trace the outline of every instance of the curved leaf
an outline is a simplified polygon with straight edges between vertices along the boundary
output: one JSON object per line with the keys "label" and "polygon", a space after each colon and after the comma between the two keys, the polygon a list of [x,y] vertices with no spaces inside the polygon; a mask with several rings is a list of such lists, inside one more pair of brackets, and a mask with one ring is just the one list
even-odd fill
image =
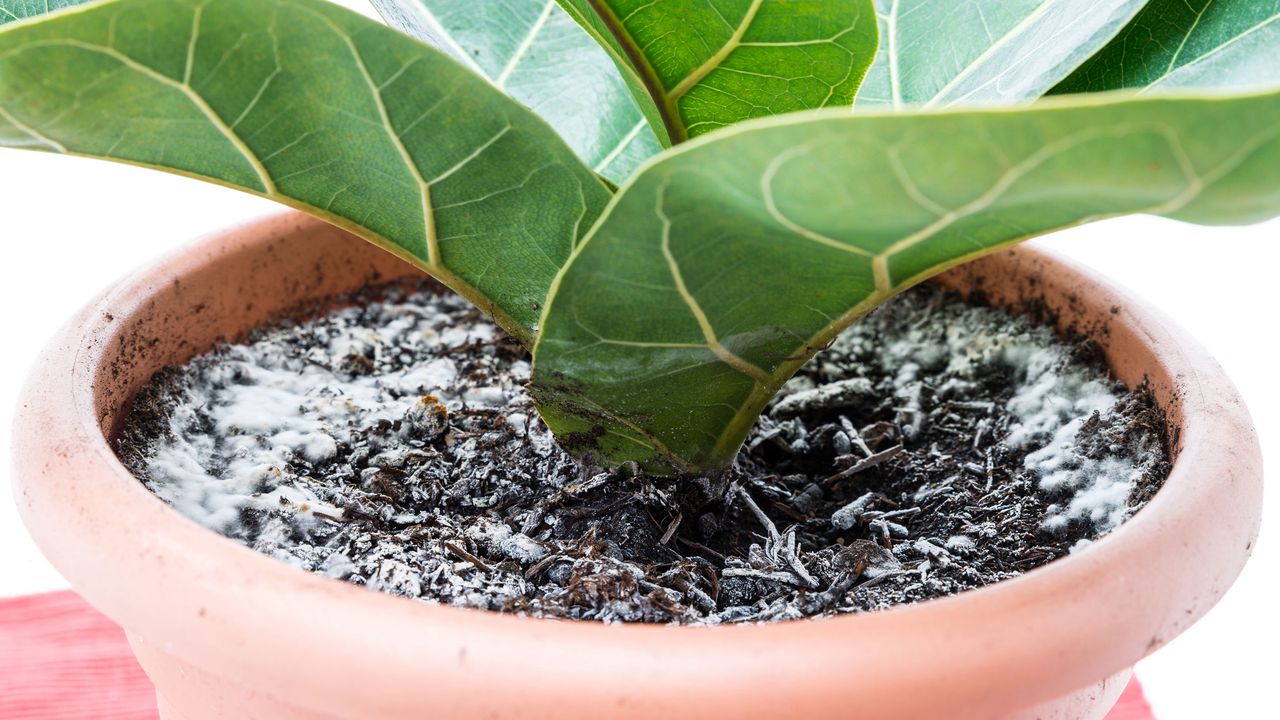
{"label": "curved leaf", "polygon": [[517,338],[531,339],[548,286],[575,245],[608,200],[609,192],[539,118],[448,57],[377,23],[320,0],[108,0],[0,28],[0,144],[101,157],[199,177],[277,200],[345,227],[425,269],[487,311]]}
{"label": "curved leaf", "polygon": [[561,6],[610,53],[660,140],[667,146],[746,119],[819,107],[849,105],[875,54],[877,35],[871,0],[559,0]]}
{"label": "curved leaf", "polygon": [[857,97],[859,109],[881,106],[900,108],[907,106],[946,107],[960,103],[981,104],[1030,100],[1041,96],[1107,43],[1146,4],[1143,0],[875,0],[881,27],[881,50]]}
{"label": "curved leaf", "polygon": [[1120,213],[1150,213],[1201,223],[1244,223],[1280,214],[1280,93],[1221,98],[1145,99],[1077,96],[1024,109],[863,115],[817,112],[744,126],[670,152],[625,186],[555,284],[535,351],[533,393],[546,420],[571,448],[613,460],[697,470],[722,468],[732,460],[754,419],[785,380],[849,324],[891,295],[951,266],[1041,233]]}
{"label": "curved leaf", "polygon": [[624,180],[645,160],[662,149],[609,55],[551,0],[371,0],[388,23],[447,52],[546,119],[589,166],[616,183]]}
{"label": "curved leaf", "polygon": [[1123,88],[1164,89],[1193,87],[1246,88],[1280,84],[1280,0],[1250,0],[1246,2],[1226,2],[1211,0],[1152,0],[1145,9],[1105,48],[1054,89],[1054,93],[1096,92]]}

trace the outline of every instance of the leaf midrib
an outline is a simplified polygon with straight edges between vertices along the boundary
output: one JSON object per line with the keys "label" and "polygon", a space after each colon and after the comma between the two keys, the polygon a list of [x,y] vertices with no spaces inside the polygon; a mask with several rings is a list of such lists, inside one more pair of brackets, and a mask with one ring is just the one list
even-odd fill
{"label": "leaf midrib", "polygon": [[665,186],[658,191],[655,212],[662,226],[660,248],[672,279],[675,290],[689,310],[704,337],[706,346],[718,360],[736,371],[749,377],[758,385],[769,381],[769,375],[765,370],[750,362],[728,349],[720,342],[716,330],[697,299],[687,287],[679,264],[670,247],[671,222],[665,211]]}
{"label": "leaf midrib", "polygon": [[752,24],[764,0],[753,0],[751,4],[729,39],[714,53],[662,97],[666,101],[672,104],[699,83],[728,57],[735,50],[740,46],[742,39]]}
{"label": "leaf midrib", "polygon": [[765,0],[753,0],[729,38],[705,60],[687,74],[669,90],[665,88],[652,65],[623,23],[604,0],[585,0],[620,46],[661,117],[672,144],[677,144],[690,139],[688,128],[679,116],[678,101],[723,63],[742,43]]}
{"label": "leaf midrib", "polygon": [[0,118],[4,119],[19,130],[25,133],[33,139],[47,146],[57,152],[64,154],[68,154],[68,149],[61,143],[54,139],[47,136],[24,122],[15,116],[3,106],[0,106]]}
{"label": "leaf midrib", "polygon": [[[625,61],[595,32],[579,19],[580,15],[571,5],[561,3],[556,0],[548,0],[510,54],[498,56],[502,67],[493,70],[494,74],[482,67],[433,11],[429,0],[404,0],[392,3],[423,23],[431,33],[425,38],[406,28],[400,29],[429,45],[438,44],[458,62],[493,86],[539,113],[536,101],[520,100],[508,87],[513,77],[520,75],[535,45],[539,43],[559,9],[587,39],[613,61],[619,75],[625,75],[623,82],[629,86],[631,79],[640,80],[635,72],[621,66]],[[616,142],[603,144],[601,148],[605,155],[591,167],[611,190],[616,190],[615,180],[600,174],[613,162],[627,151],[629,145],[650,125],[645,113],[632,98],[624,110],[630,114],[639,115],[639,120]]]}
{"label": "leaf midrib", "polygon": [[55,39],[29,43],[10,52],[25,52],[33,48],[46,47],[72,47],[108,57],[130,69],[183,94],[210,123],[235,149],[255,173],[265,193],[271,195],[276,193],[275,183],[260,160],[232,128],[213,109],[204,98],[187,83],[173,79],[144,64],[112,47],[69,38]]}
{"label": "leaf midrib", "polygon": [[585,0],[614,38],[625,55],[625,59],[633,69],[657,110],[671,143],[676,144],[688,139],[687,131],[675,113],[673,106],[666,99],[666,92],[655,70],[620,20],[604,0]]}
{"label": "leaf midrib", "polygon": [[925,103],[923,107],[935,107],[947,93],[967,79],[982,66],[985,62],[1044,17],[1048,12],[1059,0],[1045,0],[1038,7],[993,43],[977,57],[969,63],[954,77],[939,90]]}
{"label": "leaf midrib", "polygon": [[415,263],[427,269],[431,274],[479,307],[485,307],[516,340],[527,347],[533,339],[529,331],[497,308],[482,292],[454,273],[444,264],[439,243],[435,219],[436,208],[432,205],[430,189],[433,184],[446,178],[473,160],[512,129],[509,124],[454,165],[430,180],[426,179],[392,123],[382,96],[382,89],[374,80],[357,46],[349,34],[327,17],[306,6],[290,3],[293,7],[303,10],[322,21],[345,43],[368,86],[382,124],[412,177],[420,186],[424,233],[427,255],[425,263],[418,257]]}
{"label": "leaf midrib", "polygon": [[1173,54],[1167,67],[1162,77],[1166,77],[1176,69],[1178,61],[1187,44],[1207,12],[1213,4],[1214,0],[1207,0],[1204,5],[1196,14],[1195,19],[1184,34],[1178,47]]}
{"label": "leaf midrib", "polygon": [[504,65],[498,76],[494,78],[493,83],[499,88],[505,90],[506,83],[536,40],[537,36],[541,33],[556,6],[556,0],[547,0],[546,4],[511,56]]}

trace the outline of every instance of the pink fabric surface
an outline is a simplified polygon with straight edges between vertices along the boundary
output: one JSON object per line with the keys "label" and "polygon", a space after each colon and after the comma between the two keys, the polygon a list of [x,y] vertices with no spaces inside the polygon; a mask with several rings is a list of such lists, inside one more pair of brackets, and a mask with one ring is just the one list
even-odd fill
{"label": "pink fabric surface", "polygon": [[[0,720],[154,720],[158,718],[152,685],[134,659],[121,629],[70,591],[0,600]],[[1155,720],[1136,679],[1128,685],[1118,703],[1106,720]]]}
{"label": "pink fabric surface", "polygon": [[135,660],[121,629],[70,591],[0,600],[0,720],[151,720],[158,718],[153,687]]}

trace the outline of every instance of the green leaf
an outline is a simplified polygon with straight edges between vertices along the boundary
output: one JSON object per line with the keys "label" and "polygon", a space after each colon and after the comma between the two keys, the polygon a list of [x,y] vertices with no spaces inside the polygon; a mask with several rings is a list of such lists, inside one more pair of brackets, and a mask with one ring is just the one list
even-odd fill
{"label": "green leaf", "polygon": [[623,182],[642,162],[662,149],[609,55],[551,0],[373,0],[373,4],[390,24],[449,53],[546,119],[589,166],[614,182]]}
{"label": "green leaf", "polygon": [[1280,0],[1251,0],[1232,2],[1209,0],[1151,0],[1147,7],[1106,47],[1054,89],[1054,93],[1096,92],[1125,88],[1161,89],[1214,87],[1250,88],[1280,84]]}
{"label": "green leaf", "polygon": [[814,108],[849,105],[875,53],[877,37],[871,0],[559,0],[561,6],[610,53],[662,143],[668,146],[742,120]]}
{"label": "green leaf", "polygon": [[1143,0],[875,0],[880,20],[881,50],[857,97],[858,109],[882,106],[897,108],[908,106],[947,107],[962,103],[977,104],[1024,101],[1040,97],[1106,44],[1146,4]]}
{"label": "green leaf", "polygon": [[277,200],[345,227],[423,268],[491,314],[517,338],[531,340],[548,285],[610,196],[603,184],[538,117],[443,54],[368,19],[318,0],[109,0],[0,28],[0,144],[107,158],[203,178]]}
{"label": "green leaf", "polygon": [[634,459],[647,466],[712,471],[730,463],[753,421],[784,381],[853,321],[888,297],[953,265],[1045,232],[1117,214],[1149,213],[1200,223],[1246,223],[1280,214],[1280,93],[1214,98],[1140,99],[1080,95],[1016,109],[854,115],[828,111],[762,121],[690,143],[650,165],[624,187],[556,282],[535,350],[533,393],[544,416],[570,448],[617,462]]}
{"label": "green leaf", "polygon": [[83,4],[92,0],[7,0],[0,3],[0,25],[45,14],[65,8]]}

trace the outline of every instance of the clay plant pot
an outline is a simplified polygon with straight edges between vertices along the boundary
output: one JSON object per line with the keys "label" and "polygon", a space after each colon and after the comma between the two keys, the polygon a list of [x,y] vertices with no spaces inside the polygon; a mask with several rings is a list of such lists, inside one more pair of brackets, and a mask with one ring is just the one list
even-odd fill
{"label": "clay plant pot", "polygon": [[526,618],[404,600],[302,571],[256,553],[193,523],[153,496],[117,461],[108,442],[135,393],[156,370],[208,349],[221,337],[236,338],[292,305],[417,272],[390,255],[318,221],[292,213],[207,238],[126,280],[85,308],[48,348],[25,389],[15,433],[16,492],[22,515],[42,550],[86,599],[125,628],[139,660],[155,685],[166,720],[466,718],[1099,718],[1111,706],[1137,662],[1195,622],[1222,596],[1245,562],[1258,529],[1261,493],[1260,453],[1248,413],[1218,365],[1164,316],[1083,268],[1036,249],[1018,248],[948,272],[939,282],[1009,307],[1040,299],[1067,325],[1092,335],[1120,379],[1131,385],[1146,377],[1171,421],[1176,462],[1164,489],[1127,524],[1090,547],[1012,580],[960,595],[880,612],[775,624],[716,627],[622,626]]}

